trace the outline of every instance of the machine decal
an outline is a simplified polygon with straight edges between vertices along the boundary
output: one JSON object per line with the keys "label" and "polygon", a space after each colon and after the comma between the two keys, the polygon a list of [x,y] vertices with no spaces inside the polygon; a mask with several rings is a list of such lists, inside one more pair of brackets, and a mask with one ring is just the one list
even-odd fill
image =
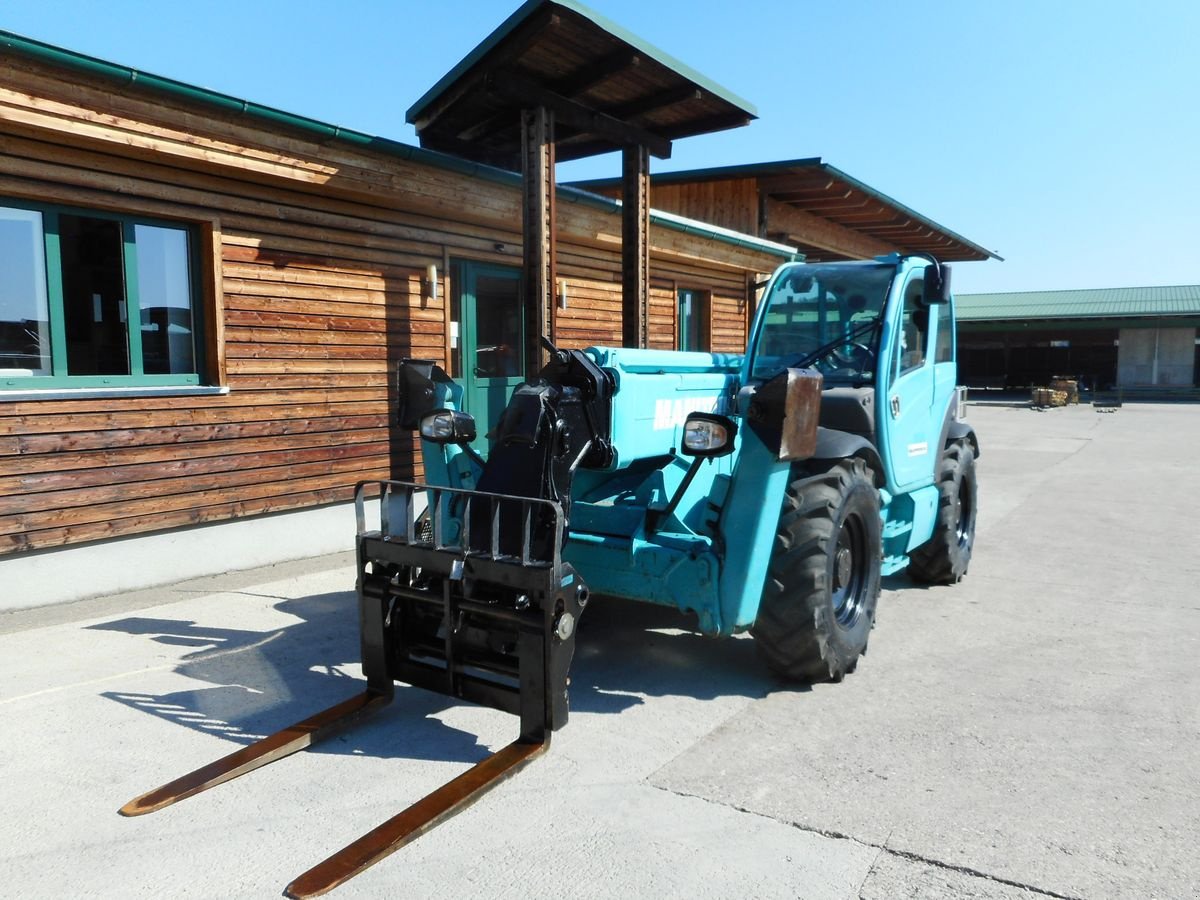
{"label": "machine decal", "polygon": [[721,397],[699,397],[672,400],[668,399],[660,399],[655,402],[654,430],[670,429],[684,424],[689,414],[695,412],[722,413]]}
{"label": "machine decal", "polygon": [[907,451],[909,457],[921,456],[928,454],[928,446],[927,442],[918,442],[920,443],[908,444]]}

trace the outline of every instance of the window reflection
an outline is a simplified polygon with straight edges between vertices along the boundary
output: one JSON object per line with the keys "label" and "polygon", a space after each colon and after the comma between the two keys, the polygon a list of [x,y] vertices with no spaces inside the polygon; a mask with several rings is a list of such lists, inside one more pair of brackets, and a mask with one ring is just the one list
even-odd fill
{"label": "window reflection", "polygon": [[6,374],[43,375],[50,373],[50,337],[42,213],[35,211],[0,207],[0,371]]}
{"label": "window reflection", "polygon": [[476,320],[477,338],[475,374],[480,377],[519,377],[522,372],[522,328],[518,281],[512,278],[481,275],[476,279]]}
{"label": "window reflection", "polygon": [[141,319],[140,325],[144,373],[149,374],[174,374],[196,372],[187,233],[180,229],[138,224],[134,226],[137,259],[137,282]]}

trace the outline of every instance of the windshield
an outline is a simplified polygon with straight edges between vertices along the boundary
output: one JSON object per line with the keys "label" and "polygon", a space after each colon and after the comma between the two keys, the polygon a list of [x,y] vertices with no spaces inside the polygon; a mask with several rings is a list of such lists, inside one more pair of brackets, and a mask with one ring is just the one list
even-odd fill
{"label": "windshield", "polygon": [[757,342],[751,378],[767,380],[786,368],[806,365],[818,368],[827,382],[858,383],[874,380],[880,336],[880,321],[896,265],[884,263],[827,263],[791,266],[775,280],[765,301],[767,309]]}

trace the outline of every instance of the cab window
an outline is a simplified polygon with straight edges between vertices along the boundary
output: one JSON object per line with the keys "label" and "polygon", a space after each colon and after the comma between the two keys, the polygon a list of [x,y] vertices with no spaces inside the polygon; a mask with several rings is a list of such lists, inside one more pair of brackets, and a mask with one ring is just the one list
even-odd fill
{"label": "cab window", "polygon": [[902,375],[921,367],[926,360],[929,335],[929,310],[923,303],[923,278],[917,277],[910,280],[905,288],[898,354],[898,374]]}

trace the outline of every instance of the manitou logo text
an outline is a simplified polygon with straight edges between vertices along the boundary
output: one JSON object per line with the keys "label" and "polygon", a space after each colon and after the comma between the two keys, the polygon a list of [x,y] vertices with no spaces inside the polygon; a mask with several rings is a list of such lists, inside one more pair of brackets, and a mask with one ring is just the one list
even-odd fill
{"label": "manitou logo text", "polygon": [[655,405],[654,430],[661,430],[683,425],[688,415],[693,412],[720,412],[720,398],[707,397],[705,398],[690,398],[674,400],[666,399],[657,400]]}

